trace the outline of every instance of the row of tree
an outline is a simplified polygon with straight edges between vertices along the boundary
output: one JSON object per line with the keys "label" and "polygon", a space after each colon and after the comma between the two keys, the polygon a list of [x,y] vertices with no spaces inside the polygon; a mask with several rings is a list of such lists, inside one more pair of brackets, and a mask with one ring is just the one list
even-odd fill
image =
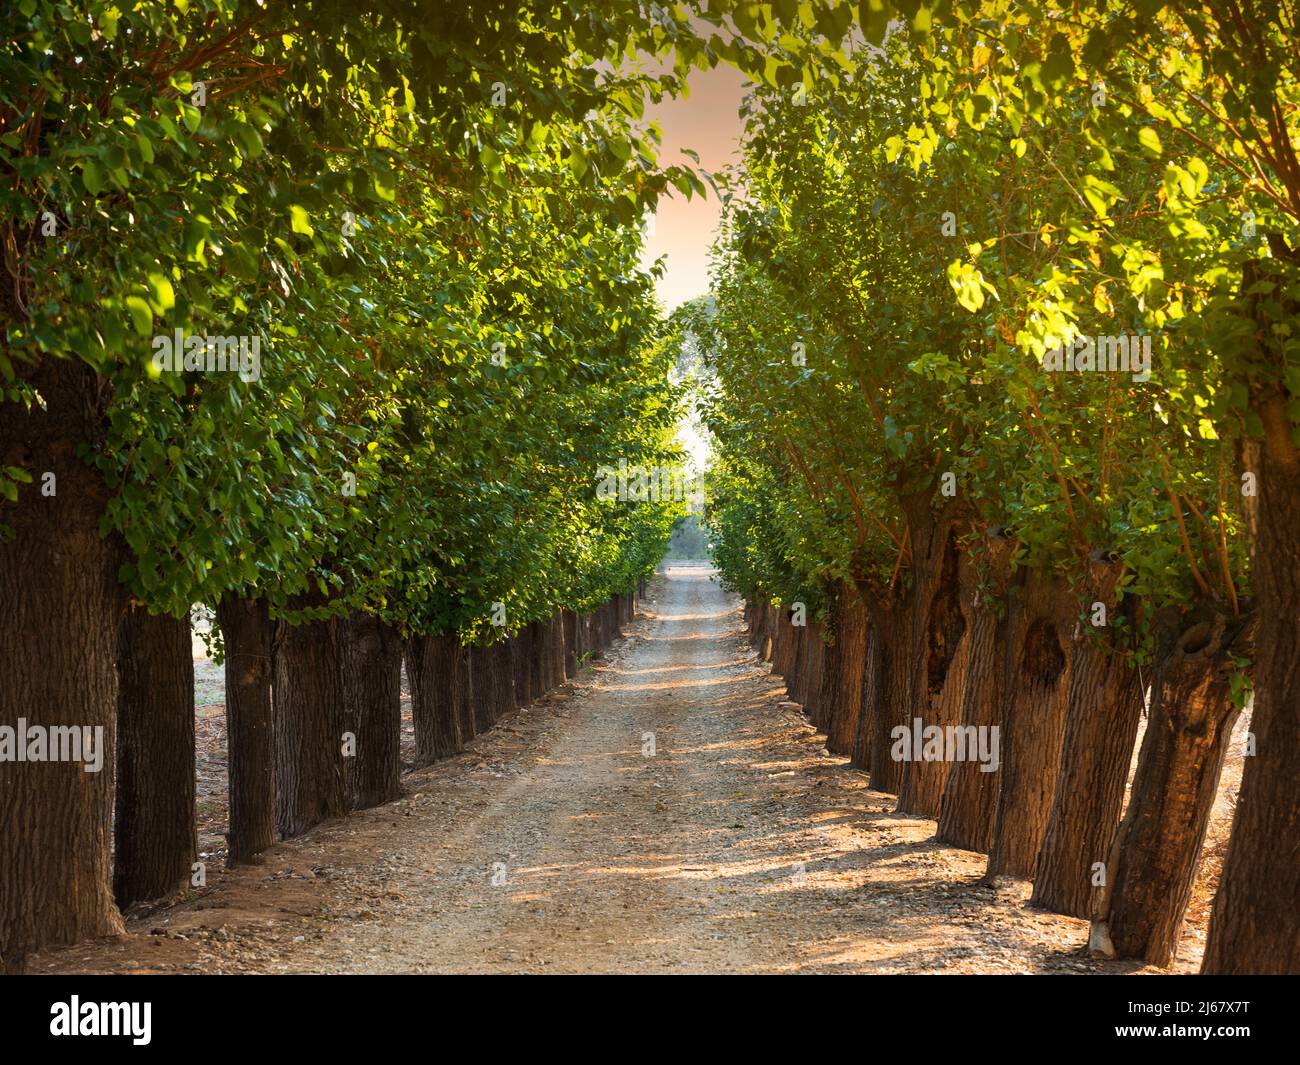
{"label": "row of tree", "polygon": [[[200,0],[178,5],[18,0],[0,14],[0,225],[6,268],[0,288],[0,724],[104,730],[108,769],[35,761],[0,763],[0,963],[16,969],[33,950],[121,930],[120,906],[169,894],[190,881],[195,839],[192,604],[213,608],[226,672],[230,862],[240,862],[328,817],[398,794],[399,678],[404,656],[412,693],[418,764],[449,755],[503,712],[551,688],[609,639],[664,550],[681,502],[602,500],[601,466],[675,463],[681,388],[670,380],[676,344],[654,301],[652,273],[640,268],[640,220],[664,190],[699,191],[696,174],[657,163],[657,133],[641,119],[645,102],[679,90],[690,66],[750,54],[753,46],[695,34],[682,11],[482,0],[452,5]],[[674,70],[648,75],[626,60],[674,47]]]}
{"label": "row of tree", "polygon": [[[748,599],[750,625],[837,750],[870,773],[872,788],[898,795],[899,810],[937,818],[940,841],[988,854],[988,873],[1033,879],[1033,904],[1092,920],[1094,948],[1167,966],[1174,956],[1233,723],[1254,692],[1245,770],[1203,962],[1205,972],[1300,972],[1300,636],[1300,182],[1300,65],[1293,11],[1250,2],[1211,12],[1192,4],[1095,4],[1062,10],[998,0],[982,5],[863,4],[861,46],[835,51],[809,87],[760,87],[750,96],[744,149],[716,254],[712,297],[683,311],[715,374],[708,422],[719,454],[709,516],[726,581]],[[900,757],[895,738],[918,717],[924,727],[999,730],[1000,764]],[[1130,789],[1128,773],[1145,706],[1146,727]]]}

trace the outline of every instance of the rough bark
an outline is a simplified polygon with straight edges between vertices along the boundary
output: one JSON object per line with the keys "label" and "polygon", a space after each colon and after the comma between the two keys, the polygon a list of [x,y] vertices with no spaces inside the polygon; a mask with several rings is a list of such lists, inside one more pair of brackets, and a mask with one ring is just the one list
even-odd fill
{"label": "rough bark", "polygon": [[1010,633],[1008,671],[1004,687],[1006,706],[1001,744],[1000,786],[987,871],[989,878],[1001,875],[1029,879],[1034,875],[1053,799],[1063,737],[1070,678],[1071,635],[1075,621],[1076,601],[1060,581],[1041,571],[1032,570],[1024,582],[1025,607],[1018,612],[1016,630]]}
{"label": "rough bark", "polygon": [[549,691],[548,665],[549,659],[544,627],[540,622],[530,623],[529,650],[530,687],[534,700],[539,699]]}
{"label": "rough bark", "polygon": [[779,616],[778,608],[769,602],[765,602],[762,607],[763,613],[762,626],[758,651],[761,660],[772,662],[779,626]]}
{"label": "rough bark", "polygon": [[[962,611],[958,572],[957,522],[941,518],[926,543],[914,543],[914,551],[924,548],[927,576],[921,581],[916,603],[913,636],[915,666],[912,680],[913,715],[921,719],[923,728],[934,726],[942,728],[959,724],[969,653],[966,615]],[[924,760],[914,750],[912,760],[904,762],[897,811],[932,817],[939,815],[942,795],[952,764],[945,760]]]}
{"label": "rough bark", "polygon": [[577,671],[577,662],[580,652],[579,637],[580,629],[578,615],[570,609],[564,609],[561,616],[564,653],[564,671],[566,678],[576,677]]}
{"label": "rough bark", "polygon": [[[87,774],[81,762],[9,762],[0,769],[0,966],[17,972],[35,949],[121,932],[123,926],[112,896],[110,846],[117,693],[114,645],[122,598],[116,580],[117,549],[99,536],[98,523],[108,496],[100,477],[77,456],[77,447],[98,441],[108,392],[104,382],[79,360],[46,358],[26,375],[41,393],[45,405],[0,404],[0,463],[32,470],[35,482],[20,487],[17,503],[3,507],[2,520],[14,529],[14,537],[0,540],[0,722],[16,729],[20,717],[30,726],[102,729],[104,770]],[[54,495],[42,495],[45,471],[55,474]]]}
{"label": "rough bark", "polygon": [[836,602],[833,682],[829,700],[832,708],[827,720],[828,749],[833,753],[852,756],[859,729],[867,656],[867,610],[852,585],[844,585]]}
{"label": "rough bark", "polygon": [[1103,603],[1107,608],[1107,625],[1094,629],[1090,617],[1084,621],[1074,642],[1067,714],[1058,778],[1036,874],[1031,904],[1085,919],[1091,915],[1095,894],[1093,865],[1104,862],[1119,821],[1144,695],[1136,666],[1115,643],[1116,593],[1123,566],[1096,555],[1089,561],[1085,593],[1086,604]]}
{"label": "rough bark", "polygon": [[468,744],[478,733],[476,709],[477,703],[477,695],[476,691],[479,681],[476,668],[476,648],[458,643],[456,666],[458,674],[455,708],[459,724],[461,746]]}
{"label": "rough bark", "polygon": [[816,726],[824,731],[822,689],[826,646],[822,626],[816,622],[809,622],[806,639],[804,671],[803,678],[803,701],[806,713]]}
{"label": "rough bark", "polygon": [[869,772],[871,763],[876,723],[875,716],[881,712],[883,675],[883,650],[881,642],[870,620],[870,612],[868,609],[864,620],[865,650],[858,707],[857,724],[852,747],[850,764],[855,768]]}
{"label": "rough bark", "polygon": [[880,638],[879,681],[871,694],[872,704],[862,709],[871,726],[869,748],[870,786],[873,790],[896,795],[901,784],[903,763],[893,757],[894,729],[909,726],[912,708],[911,689],[911,629],[912,607],[910,594],[896,590],[887,592],[875,590],[868,595],[867,602],[872,630]]}
{"label": "rough bark", "polygon": [[169,897],[189,882],[197,850],[195,814],[195,712],[192,640],[189,618],[150,614],[140,605],[125,611],[118,628],[118,736],[113,889],[119,906],[124,908],[136,902]]}
{"label": "rough bark", "polygon": [[468,648],[469,689],[474,735],[486,733],[494,724],[497,704],[496,675],[490,646],[474,645]]}
{"label": "rough bark", "polygon": [[1300,774],[1295,766],[1300,746],[1300,543],[1300,455],[1292,441],[1284,393],[1268,389],[1252,398],[1264,426],[1264,437],[1249,465],[1258,477],[1257,535],[1253,575],[1259,618],[1255,674],[1256,682],[1250,725],[1257,752],[1245,762],[1242,783],[1209,930],[1202,973],[1300,974]]}
{"label": "rough bark", "polygon": [[1231,654],[1247,651],[1249,624],[1199,610],[1177,623],[1162,621],[1147,724],[1127,810],[1114,839],[1106,865],[1106,884],[1097,899],[1091,941],[1095,951],[1124,958],[1140,958],[1160,966],[1169,966],[1176,956],[1178,941],[1233,724],[1239,712],[1230,699]]}
{"label": "rough bark", "polygon": [[569,675],[566,669],[566,645],[563,613],[555,615],[551,620],[549,630],[554,686],[559,687],[565,683]]}
{"label": "rough bark", "polygon": [[[276,821],[281,838],[293,838],[326,819],[345,815],[348,803],[342,752],[345,712],[337,618],[293,624],[284,619],[278,622],[273,658],[273,698],[275,707]],[[314,604],[296,600],[289,604],[291,609],[301,609]]]}
{"label": "rough bark", "polygon": [[836,715],[836,697],[838,693],[841,651],[841,644],[836,634],[841,625],[836,619],[837,607],[833,600],[831,608],[830,624],[823,629],[819,681],[814,726],[826,735],[827,750],[833,754],[831,736],[833,720]]}
{"label": "rough bark", "polygon": [[494,717],[494,722],[518,709],[514,688],[515,678],[509,640],[499,640],[490,647],[496,679],[494,688],[496,697],[496,707]]}
{"label": "rough bark", "polygon": [[[959,577],[969,621],[966,675],[959,720],[963,726],[986,729],[999,728],[1000,744],[1005,724],[1004,684],[1008,666],[1008,632],[1019,627],[1012,623],[1024,600],[1019,592],[1012,603],[1007,602],[1015,543],[995,528],[983,538],[978,559],[968,556],[960,560]],[[999,772],[984,772],[978,760],[952,763],[941,801],[936,841],[985,854],[991,849],[1000,779]]]}
{"label": "rough bark", "polygon": [[364,809],[392,801],[400,796],[401,687],[402,641],[396,629],[372,614],[354,611],[348,619],[338,624],[342,646],[343,682],[346,726],[355,736],[355,755],[347,761],[350,804],[354,809]]}
{"label": "rough bark", "polygon": [[406,662],[408,681],[411,687],[412,713],[416,747],[415,765],[419,767],[453,755],[461,746],[459,720],[455,705],[451,700],[451,686],[455,673],[455,649],[459,643],[457,635],[416,636],[407,641]]}
{"label": "rough bark", "polygon": [[275,626],[270,620],[266,600],[226,595],[220,600],[216,612],[225,651],[225,680],[229,810],[228,865],[251,863],[276,840],[274,713],[272,699],[272,654]]}
{"label": "rough bark", "polygon": [[552,627],[550,620],[537,622],[536,637],[536,652],[538,660],[539,684],[542,694],[551,691],[556,685],[554,662]]}
{"label": "rough bark", "polygon": [[512,639],[512,661],[515,673],[515,691],[518,704],[521,708],[530,705],[536,697],[533,687],[531,661],[531,641],[532,633],[529,626],[525,624]]}
{"label": "rough bark", "polygon": [[777,633],[774,643],[772,659],[772,672],[788,680],[794,668],[798,630],[791,623],[791,612],[786,606],[778,607],[777,620]]}
{"label": "rough bark", "polygon": [[805,691],[808,636],[808,626],[806,625],[795,626],[794,653],[790,674],[786,678],[787,696],[806,710],[805,703],[806,698]]}

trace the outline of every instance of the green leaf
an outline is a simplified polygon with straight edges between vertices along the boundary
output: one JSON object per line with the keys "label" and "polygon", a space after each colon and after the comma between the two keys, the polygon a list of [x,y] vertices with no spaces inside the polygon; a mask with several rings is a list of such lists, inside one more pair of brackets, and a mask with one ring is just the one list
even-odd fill
{"label": "green leaf", "polygon": [[153,335],[153,313],[148,303],[143,298],[136,296],[128,296],[125,300],[126,307],[130,311],[135,330],[139,335],[147,337]]}
{"label": "green leaf", "polygon": [[161,314],[173,308],[175,304],[175,296],[174,289],[169,279],[159,273],[150,273],[147,278],[151,293],[153,312]]}
{"label": "green leaf", "polygon": [[302,234],[310,237],[315,235],[311,226],[308,213],[302,206],[294,204],[289,206],[292,232]]}
{"label": "green leaf", "polygon": [[81,174],[82,182],[88,193],[97,197],[105,188],[107,180],[103,170],[95,159],[87,159],[83,162]]}
{"label": "green leaf", "polygon": [[380,171],[376,171],[373,176],[373,184],[375,193],[378,198],[385,201],[392,202],[396,201],[396,176],[392,173]]}

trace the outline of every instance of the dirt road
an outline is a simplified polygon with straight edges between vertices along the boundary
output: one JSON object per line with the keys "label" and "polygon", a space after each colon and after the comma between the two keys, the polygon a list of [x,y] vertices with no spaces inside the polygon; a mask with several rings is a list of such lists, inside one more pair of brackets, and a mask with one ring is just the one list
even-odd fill
{"label": "dirt road", "polygon": [[[1099,962],[1084,954],[1085,922],[1024,909],[1020,889],[979,887],[983,857],[935,846],[932,821],[892,814],[893,799],[867,790],[864,776],[832,757],[743,639],[739,606],[702,566],[682,565],[657,578],[631,635],[569,689],[505,720],[459,757],[406,776],[404,800],[327,825],[271,851],[265,865],[212,874],[207,887],[192,898],[132,920],[130,937],[47,954],[32,966],[39,972],[1134,972],[1137,966]],[[1193,968],[1200,943],[1188,942],[1179,970]]]}

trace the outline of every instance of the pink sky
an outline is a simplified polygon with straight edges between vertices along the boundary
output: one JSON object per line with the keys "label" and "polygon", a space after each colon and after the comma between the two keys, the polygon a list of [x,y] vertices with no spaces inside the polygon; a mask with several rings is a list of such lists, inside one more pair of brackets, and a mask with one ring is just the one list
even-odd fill
{"label": "pink sky", "polygon": [[[662,162],[694,164],[680,152],[684,147],[698,152],[701,169],[715,171],[738,160],[737,150],[741,129],[738,109],[743,93],[744,76],[728,63],[711,69],[693,71],[688,79],[692,94],[686,98],[669,99],[647,108],[647,117],[657,121],[663,133]],[[714,238],[721,206],[711,189],[706,197],[695,196],[690,202],[674,190],[669,198],[660,199],[653,233],[646,242],[646,263],[666,255],[666,273],[658,285],[658,296],[668,311],[690,298],[708,292],[708,250]]]}

